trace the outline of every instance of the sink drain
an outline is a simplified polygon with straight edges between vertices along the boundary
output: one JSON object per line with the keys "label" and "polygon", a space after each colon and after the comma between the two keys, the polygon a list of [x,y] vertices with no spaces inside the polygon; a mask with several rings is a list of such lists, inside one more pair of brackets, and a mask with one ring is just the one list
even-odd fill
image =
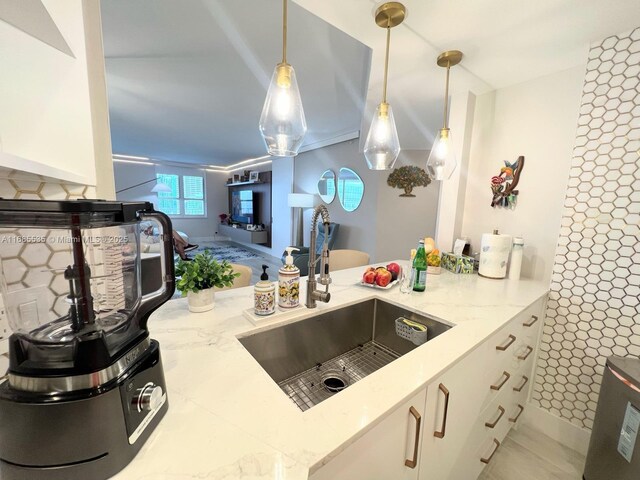
{"label": "sink drain", "polygon": [[341,391],[349,385],[349,381],[347,376],[342,372],[335,371],[331,371],[323,374],[321,381],[324,389],[332,393],[336,393]]}

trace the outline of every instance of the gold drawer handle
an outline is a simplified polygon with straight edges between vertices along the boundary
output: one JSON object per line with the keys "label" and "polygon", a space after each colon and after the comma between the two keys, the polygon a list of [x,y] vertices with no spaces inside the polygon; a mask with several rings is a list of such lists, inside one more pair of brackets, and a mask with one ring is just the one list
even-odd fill
{"label": "gold drawer handle", "polygon": [[501,406],[499,404],[498,409],[500,413],[498,417],[493,423],[485,422],[485,426],[494,429],[497,424],[503,416],[505,412],[505,409]]}
{"label": "gold drawer handle", "polygon": [[531,317],[531,321],[529,322],[525,322],[524,321],[523,326],[527,327],[531,327],[532,326],[538,321],[539,317],[535,315],[532,315]]}
{"label": "gold drawer handle", "polygon": [[497,385],[492,385],[491,384],[490,389],[494,390],[499,391],[509,379],[510,378],[510,374],[506,371],[504,371],[502,375],[504,377],[504,381],[503,379],[502,382]]}
{"label": "gold drawer handle", "polygon": [[421,417],[417,410],[411,405],[409,412],[415,418],[416,422],[415,440],[414,447],[413,458],[412,460],[406,459],[405,462],[405,466],[413,469],[417,466],[417,461],[419,442],[421,427]]}
{"label": "gold drawer handle", "polygon": [[439,386],[439,390],[442,391],[445,396],[444,413],[440,431],[435,431],[434,436],[438,438],[445,438],[445,432],[447,419],[448,411],[449,398],[450,394],[447,388],[441,383]]}
{"label": "gold drawer handle", "polygon": [[533,349],[530,345],[526,347],[527,353],[524,354],[517,357],[520,360],[526,360],[531,353],[532,353]]}
{"label": "gold drawer handle", "polygon": [[496,350],[500,351],[504,351],[508,348],[516,341],[516,337],[514,335],[510,334],[508,338],[510,338],[509,339],[508,343],[502,346],[503,345],[500,345],[496,346]]}
{"label": "gold drawer handle", "polygon": [[494,455],[500,446],[500,442],[496,439],[494,437],[493,441],[495,445],[495,446],[491,454],[488,458],[481,458],[480,460],[482,463],[489,464],[489,463],[492,459]]}
{"label": "gold drawer handle", "polygon": [[523,375],[523,383],[518,387],[513,387],[513,391],[518,392],[522,391],[522,390],[527,383],[528,383],[529,379],[527,376]]}
{"label": "gold drawer handle", "polygon": [[509,418],[509,422],[516,423],[522,413],[524,409],[524,407],[520,404],[518,404],[519,411],[517,415],[515,417],[511,418]]}

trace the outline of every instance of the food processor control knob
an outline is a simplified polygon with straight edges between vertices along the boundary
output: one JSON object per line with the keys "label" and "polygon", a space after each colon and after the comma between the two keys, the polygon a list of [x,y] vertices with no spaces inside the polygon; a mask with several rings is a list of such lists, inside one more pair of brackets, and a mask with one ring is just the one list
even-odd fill
{"label": "food processor control knob", "polygon": [[146,386],[138,390],[136,397],[137,408],[139,412],[144,411],[151,411],[157,409],[161,404],[163,396],[163,391],[162,387],[151,384],[147,384]]}

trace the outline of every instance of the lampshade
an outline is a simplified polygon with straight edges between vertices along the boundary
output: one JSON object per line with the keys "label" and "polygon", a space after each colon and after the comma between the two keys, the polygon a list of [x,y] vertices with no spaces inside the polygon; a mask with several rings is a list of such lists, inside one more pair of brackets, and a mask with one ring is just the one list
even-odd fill
{"label": "lampshade", "polygon": [[400,152],[400,145],[396,127],[391,107],[387,102],[387,83],[390,41],[390,32],[392,28],[402,23],[406,13],[404,5],[398,2],[386,2],[375,11],[375,21],[377,25],[387,30],[382,102],[378,106],[374,115],[367,137],[364,148],[364,154],[369,169],[376,170],[391,170]]}
{"label": "lampshade", "polygon": [[315,206],[315,195],[311,194],[297,193],[289,193],[288,196],[288,207],[310,208]]}
{"label": "lampshade", "polygon": [[296,156],[307,130],[303,108],[294,70],[290,64],[280,63],[275,68],[271,81],[260,119],[259,128],[266,145],[269,154],[275,156]]}
{"label": "lampshade", "polygon": [[162,192],[171,192],[172,190],[169,186],[164,183],[160,182],[159,182],[152,188],[151,192],[155,193]]}
{"label": "lampshade", "polygon": [[442,53],[437,60],[438,66],[446,68],[446,81],[444,105],[444,117],[443,128],[440,129],[432,147],[426,164],[427,170],[432,179],[440,181],[450,179],[457,166],[457,162],[450,130],[448,127],[448,113],[449,81],[450,67],[459,64],[463,55],[461,51],[453,50]]}
{"label": "lampshade", "polygon": [[380,103],[377,108],[365,142],[364,153],[369,169],[376,170],[387,170],[392,168],[401,150],[396,127],[391,106],[386,103]]}
{"label": "lampshade", "polygon": [[287,10],[288,0],[283,0],[283,40],[282,61],[275,68],[267,94],[260,119],[259,128],[269,154],[273,156],[284,156],[289,157],[297,155],[307,130],[306,121],[294,69],[287,62],[286,56],[287,48]]}

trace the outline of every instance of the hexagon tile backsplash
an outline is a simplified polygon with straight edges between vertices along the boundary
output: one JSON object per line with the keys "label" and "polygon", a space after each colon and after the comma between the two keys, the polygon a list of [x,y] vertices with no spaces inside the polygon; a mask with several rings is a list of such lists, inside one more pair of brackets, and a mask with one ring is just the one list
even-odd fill
{"label": "hexagon tile backsplash", "polygon": [[605,360],[609,355],[640,356],[640,27],[627,34],[609,37],[590,49],[564,212],[554,265],[551,288],[539,357],[533,400],[540,407],[583,428],[592,427]]}
{"label": "hexagon tile backsplash", "polygon": [[[0,286],[4,285],[10,290],[17,288],[42,286],[52,314],[59,314],[69,308],[63,303],[68,291],[68,282],[64,279],[62,270],[68,263],[68,245],[48,244],[4,244],[0,253],[5,278],[0,279]],[[60,200],[71,200],[95,197],[95,188],[91,186],[63,183],[50,178],[0,167],[0,198],[11,199]]]}

